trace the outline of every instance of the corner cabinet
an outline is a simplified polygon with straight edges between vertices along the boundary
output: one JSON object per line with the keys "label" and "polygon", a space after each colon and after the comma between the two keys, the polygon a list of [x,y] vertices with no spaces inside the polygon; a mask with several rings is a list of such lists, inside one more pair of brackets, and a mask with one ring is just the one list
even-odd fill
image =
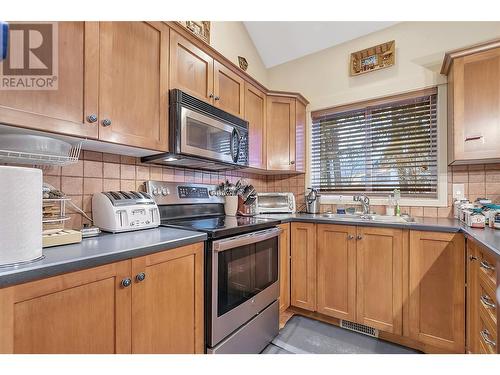
{"label": "corner cabinet", "polygon": [[255,168],[262,169],[266,169],[267,160],[266,159],[266,125],[267,107],[266,94],[249,83],[245,83],[245,101],[244,105],[245,111],[245,120],[247,120],[249,124],[249,166]]}
{"label": "corner cabinet", "polygon": [[60,353],[84,354],[141,353],[204,353],[203,298],[203,243],[198,243],[145,256],[5,288],[0,290],[0,353]]}
{"label": "corner cabinet", "polygon": [[463,50],[446,53],[442,73],[448,75],[448,163],[492,162],[500,160],[500,149],[498,145],[500,141],[500,40],[495,42],[476,46]]}
{"label": "corner cabinet", "polygon": [[457,233],[441,233],[417,231],[410,231],[409,263],[409,334],[410,338],[437,348],[457,353],[465,353],[465,247],[463,234]]}

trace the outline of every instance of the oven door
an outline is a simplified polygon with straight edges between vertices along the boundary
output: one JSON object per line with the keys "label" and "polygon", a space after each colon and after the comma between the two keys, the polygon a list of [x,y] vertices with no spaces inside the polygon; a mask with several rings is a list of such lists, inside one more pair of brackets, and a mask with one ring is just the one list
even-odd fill
{"label": "oven door", "polygon": [[181,153],[210,159],[237,165],[240,157],[240,151],[242,144],[243,136],[237,127],[220,119],[215,118],[185,107],[181,107],[181,136],[180,149]]}
{"label": "oven door", "polygon": [[238,328],[247,322],[279,297],[279,282],[278,277],[279,271],[279,235],[281,231],[278,227],[220,240],[213,242],[212,266],[211,315],[211,333],[209,338],[209,346],[214,346]]}

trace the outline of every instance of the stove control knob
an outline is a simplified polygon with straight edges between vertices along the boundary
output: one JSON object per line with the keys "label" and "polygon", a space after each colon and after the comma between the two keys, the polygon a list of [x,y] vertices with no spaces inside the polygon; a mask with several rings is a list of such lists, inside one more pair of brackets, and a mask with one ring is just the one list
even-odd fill
{"label": "stove control knob", "polygon": [[210,190],[209,193],[210,196],[214,196],[215,195],[215,191],[214,190]]}
{"label": "stove control knob", "polygon": [[164,188],[161,189],[161,193],[163,196],[167,196],[169,193],[168,189],[164,187]]}
{"label": "stove control knob", "polygon": [[159,194],[159,191],[157,187],[153,187],[152,189],[152,193],[155,197],[156,196]]}

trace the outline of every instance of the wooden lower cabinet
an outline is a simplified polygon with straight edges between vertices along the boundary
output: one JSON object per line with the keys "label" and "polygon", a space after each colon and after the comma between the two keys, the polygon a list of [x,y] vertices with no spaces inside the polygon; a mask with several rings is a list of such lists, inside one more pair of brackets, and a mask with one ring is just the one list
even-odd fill
{"label": "wooden lower cabinet", "polygon": [[82,353],[130,353],[131,296],[132,292],[131,287],[125,288],[121,287],[121,281],[130,276],[130,261],[124,261],[18,285],[0,290],[0,353],[48,354],[63,353]]}
{"label": "wooden lower cabinet", "polygon": [[279,304],[279,308],[280,312],[285,311],[290,305],[290,224],[282,224],[278,226],[282,231],[279,238],[280,256],[279,269],[280,291]]}
{"label": "wooden lower cabinet", "polygon": [[[163,354],[204,353],[204,320],[203,305],[204,301],[203,258],[203,244],[196,244],[175,250],[152,254],[132,260],[132,275],[134,275],[134,284],[132,292],[132,353]],[[144,281],[137,281],[142,272],[145,276]]]}
{"label": "wooden lower cabinet", "polygon": [[402,334],[403,282],[403,230],[399,229],[370,227],[357,227],[357,292],[356,321],[380,330],[396,334]]}
{"label": "wooden lower cabinet", "polygon": [[[106,353],[202,353],[204,349],[203,332],[203,244],[199,243],[149,255],[144,257],[127,260],[0,289],[0,353]],[[135,276],[143,271],[146,276],[142,282]],[[129,287],[122,287],[122,280],[131,279]]]}
{"label": "wooden lower cabinet", "polygon": [[291,224],[291,301],[291,305],[297,307],[307,310],[314,311],[316,308],[316,225],[313,223],[301,223],[295,222]]}
{"label": "wooden lower cabinet", "polygon": [[410,338],[434,347],[458,353],[465,353],[465,251],[463,235],[458,233],[441,233],[417,231],[410,231],[409,263],[409,334]]}
{"label": "wooden lower cabinet", "polygon": [[355,321],[356,317],[355,313],[356,305],[356,227],[343,225],[318,224],[317,229],[317,312],[322,314],[341,319],[345,319],[351,321]]}

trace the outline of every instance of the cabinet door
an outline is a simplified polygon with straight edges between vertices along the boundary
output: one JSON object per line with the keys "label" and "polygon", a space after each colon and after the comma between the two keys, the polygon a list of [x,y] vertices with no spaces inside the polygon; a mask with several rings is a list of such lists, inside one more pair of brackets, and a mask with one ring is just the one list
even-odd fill
{"label": "cabinet door", "polygon": [[130,353],[131,348],[130,335],[130,313],[131,287],[124,288],[120,286],[122,279],[130,276],[130,261],[123,261],[81,271],[18,285],[0,290],[0,330],[2,334],[0,340],[0,353],[49,353],[53,354],[78,353],[85,354],[96,353]]}
{"label": "cabinet door", "polygon": [[214,78],[213,69],[214,61],[212,57],[190,42],[175,32],[171,30],[170,41],[170,89],[180,89],[191,95],[195,96],[212,104],[213,104],[213,76]]}
{"label": "cabinet door", "polygon": [[282,224],[278,226],[282,231],[279,238],[280,244],[280,271],[279,275],[280,281],[280,306],[279,308],[280,312],[285,311],[290,305],[290,224]]}
{"label": "cabinet door", "polygon": [[455,155],[455,160],[500,159],[500,150],[498,146],[500,139],[500,47],[488,51],[458,58],[453,61],[453,106],[454,110],[453,119]]}
{"label": "cabinet door", "polygon": [[27,90],[0,90],[0,122],[13,125],[51,132],[93,138],[98,138],[98,125],[87,121],[86,117],[91,114],[97,115],[97,95],[98,73],[96,61],[98,57],[98,24],[94,22],[58,22],[58,72],[57,76],[58,86],[57,90],[45,90],[41,91]]}
{"label": "cabinet door", "polygon": [[291,305],[308,310],[314,311],[316,307],[316,226],[312,223],[291,223]]}
{"label": "cabinet door", "polygon": [[465,353],[465,251],[463,234],[454,233],[442,233],[410,231],[409,300],[409,329],[410,337],[426,344],[459,353]]}
{"label": "cabinet door", "polygon": [[366,227],[357,227],[357,304],[356,313],[358,322],[390,333],[402,334],[403,280],[403,233],[401,229]]}
{"label": "cabinet door", "polygon": [[[167,126],[168,96],[168,37],[169,29],[163,23],[133,22],[101,22],[99,31],[100,49],[99,117],[100,123],[99,138],[105,141],[161,151],[167,151],[167,138],[168,130]],[[111,125],[105,127],[104,120],[111,120]]]}
{"label": "cabinet door", "polygon": [[214,61],[214,105],[236,116],[243,118],[244,116],[245,88],[245,82],[241,77],[225,66],[217,61]]}
{"label": "cabinet door", "polygon": [[317,312],[337,318],[355,321],[356,285],[356,227],[352,226],[320,224],[317,227]]}
{"label": "cabinet door", "polygon": [[295,170],[295,126],[296,116],[295,99],[286,97],[268,96],[267,99],[267,156],[267,169],[272,170],[279,170],[291,171]]}
{"label": "cabinet door", "polygon": [[[132,272],[134,279],[132,302],[132,353],[188,354],[204,352],[203,293],[203,243],[196,244],[132,259]],[[142,282],[137,276],[142,272],[146,276]]]}
{"label": "cabinet door", "polygon": [[296,140],[295,153],[295,171],[300,172],[305,172],[306,136],[306,106],[300,101],[296,100],[296,113],[295,136]]}
{"label": "cabinet door", "polygon": [[245,118],[249,123],[249,166],[255,168],[266,169],[266,110],[267,106],[265,93],[264,93],[248,83],[245,83]]}
{"label": "cabinet door", "polygon": [[478,337],[477,331],[479,333],[478,324],[479,300],[478,290],[479,286],[477,268],[478,270],[477,252],[477,248],[473,241],[468,239],[467,242],[467,256],[466,260],[467,268],[466,272],[467,276],[466,303],[466,349],[468,353],[475,354],[479,354]]}

